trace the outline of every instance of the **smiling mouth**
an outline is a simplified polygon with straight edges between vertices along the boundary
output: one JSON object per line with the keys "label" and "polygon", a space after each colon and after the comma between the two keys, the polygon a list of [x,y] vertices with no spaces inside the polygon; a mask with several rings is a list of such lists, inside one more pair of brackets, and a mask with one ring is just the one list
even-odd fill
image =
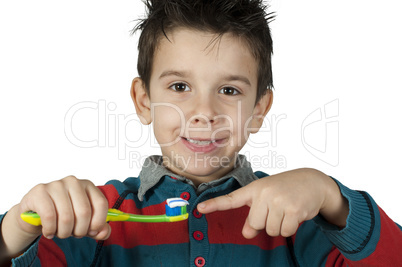
{"label": "smiling mouth", "polygon": [[214,151],[221,147],[223,142],[225,142],[226,138],[220,139],[213,139],[215,140],[199,138],[196,139],[184,137],[181,137],[183,143],[190,151],[198,153],[209,153]]}
{"label": "smiling mouth", "polygon": [[197,145],[209,145],[216,142],[216,140],[198,140],[187,138],[183,138],[185,139],[189,142]]}

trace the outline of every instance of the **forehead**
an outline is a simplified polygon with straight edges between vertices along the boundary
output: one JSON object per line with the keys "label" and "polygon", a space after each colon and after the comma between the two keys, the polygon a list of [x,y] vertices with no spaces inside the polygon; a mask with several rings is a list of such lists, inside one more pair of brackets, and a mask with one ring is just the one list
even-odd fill
{"label": "forehead", "polygon": [[229,32],[222,34],[207,30],[202,30],[193,28],[185,27],[174,27],[174,28],[166,30],[165,33],[162,33],[158,41],[157,45],[157,49],[166,42],[172,43],[182,40],[187,37],[187,38],[196,39],[198,42],[201,41],[200,46],[205,45],[205,46],[202,50],[206,50],[222,43],[222,40],[229,40],[230,42],[234,42],[244,49],[249,51],[249,47],[247,44],[246,39],[242,37]]}
{"label": "forehead", "polygon": [[221,35],[207,31],[203,31],[186,28],[176,28],[161,36],[155,51],[152,75],[157,74],[158,70],[169,67],[173,65],[177,68],[183,68],[189,70],[204,70],[208,68],[210,73],[214,71],[225,71],[234,74],[248,74],[253,80],[257,78],[257,62],[255,58],[252,54],[247,43],[243,38],[227,33]]}

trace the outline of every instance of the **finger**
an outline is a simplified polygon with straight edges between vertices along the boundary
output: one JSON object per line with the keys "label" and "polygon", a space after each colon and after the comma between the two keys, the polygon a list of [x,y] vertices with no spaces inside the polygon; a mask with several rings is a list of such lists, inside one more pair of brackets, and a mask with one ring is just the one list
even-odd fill
{"label": "finger", "polygon": [[247,205],[251,206],[251,196],[249,195],[249,191],[246,186],[237,190],[236,190],[229,194],[210,199],[201,203],[197,206],[198,211],[205,214],[210,213],[216,211],[220,211],[234,209]]}
{"label": "finger", "polygon": [[261,230],[265,228],[267,223],[268,211],[268,207],[267,203],[265,199],[260,198],[258,199],[253,201],[252,205],[251,205],[248,217],[248,222],[250,227],[256,230]]}
{"label": "finger", "polygon": [[41,219],[42,229],[42,233],[46,238],[51,239],[55,236],[57,229],[57,212],[52,199],[47,195],[45,196],[47,197],[43,197],[43,200],[39,199],[38,198],[38,203],[42,203],[40,205],[44,207],[39,207],[33,210],[36,210]]}
{"label": "finger", "polygon": [[99,235],[103,230],[104,232],[107,225],[106,220],[108,209],[108,202],[106,198],[103,194],[97,187],[91,184],[86,187],[87,194],[92,208],[92,215],[90,223],[88,230],[88,235],[93,237]]}
{"label": "finger", "polygon": [[[21,212],[34,211],[41,217],[42,230],[42,234],[47,238],[51,238],[55,235],[57,228],[57,215],[55,207],[52,199],[49,195],[46,190],[46,185],[40,184],[34,188],[25,196],[21,202]],[[32,228],[35,226],[27,225],[23,225],[28,228]],[[22,224],[29,224],[23,221],[22,221]],[[33,195],[35,197],[29,197]],[[41,205],[37,205],[38,202]]]}
{"label": "finger", "polygon": [[243,227],[242,233],[245,238],[247,239],[251,239],[255,237],[259,234],[260,230],[257,230],[251,227],[249,223],[249,219],[247,218]]}
{"label": "finger", "polygon": [[285,215],[282,222],[281,231],[281,235],[284,237],[288,237],[296,233],[297,229],[299,225],[298,219],[296,216],[285,214]]}
{"label": "finger", "polygon": [[56,236],[62,239],[65,238],[70,237],[72,234],[75,218],[74,220],[74,215],[71,200],[63,182],[59,181],[49,183],[49,192],[53,192],[49,195],[53,200],[55,207],[57,215],[57,227]]}
{"label": "finger", "polygon": [[281,226],[283,218],[284,215],[282,210],[281,209],[277,209],[273,208],[275,209],[270,209],[268,215],[266,227],[266,231],[268,235],[273,236],[277,236],[280,234],[281,230]]}
{"label": "finger", "polygon": [[90,202],[88,198],[87,192],[83,186],[83,182],[78,180],[74,180],[69,183],[69,195],[71,200],[74,216],[75,221],[73,231],[73,235],[77,237],[82,237],[87,235],[91,219],[92,214],[92,210]]}
{"label": "finger", "polygon": [[100,231],[94,236],[89,236],[92,238],[98,240],[104,240],[108,239],[111,233],[111,228],[109,224],[107,223],[106,222]]}

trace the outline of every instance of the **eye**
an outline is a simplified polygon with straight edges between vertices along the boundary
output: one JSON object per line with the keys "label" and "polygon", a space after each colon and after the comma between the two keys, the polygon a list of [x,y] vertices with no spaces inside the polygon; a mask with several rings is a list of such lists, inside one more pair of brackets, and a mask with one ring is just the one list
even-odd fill
{"label": "eye", "polygon": [[220,92],[218,93],[221,93],[225,95],[236,95],[241,94],[238,90],[232,87],[224,87],[218,91]]}
{"label": "eye", "polygon": [[182,92],[189,91],[190,89],[187,84],[183,83],[176,83],[172,85],[169,88],[177,92]]}

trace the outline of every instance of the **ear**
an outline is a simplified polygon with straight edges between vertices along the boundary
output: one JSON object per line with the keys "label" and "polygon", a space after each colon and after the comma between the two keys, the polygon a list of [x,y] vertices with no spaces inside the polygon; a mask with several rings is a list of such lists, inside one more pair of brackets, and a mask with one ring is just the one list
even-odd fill
{"label": "ear", "polygon": [[267,90],[266,94],[262,96],[255,106],[254,108],[249,130],[250,130],[250,133],[257,133],[261,127],[264,119],[266,115],[270,109],[272,105],[273,99],[273,94],[272,90]]}
{"label": "ear", "polygon": [[133,79],[130,94],[135,106],[136,112],[142,124],[146,125],[150,124],[152,121],[150,106],[150,99],[146,91],[145,86],[143,80],[137,77],[138,78]]}

